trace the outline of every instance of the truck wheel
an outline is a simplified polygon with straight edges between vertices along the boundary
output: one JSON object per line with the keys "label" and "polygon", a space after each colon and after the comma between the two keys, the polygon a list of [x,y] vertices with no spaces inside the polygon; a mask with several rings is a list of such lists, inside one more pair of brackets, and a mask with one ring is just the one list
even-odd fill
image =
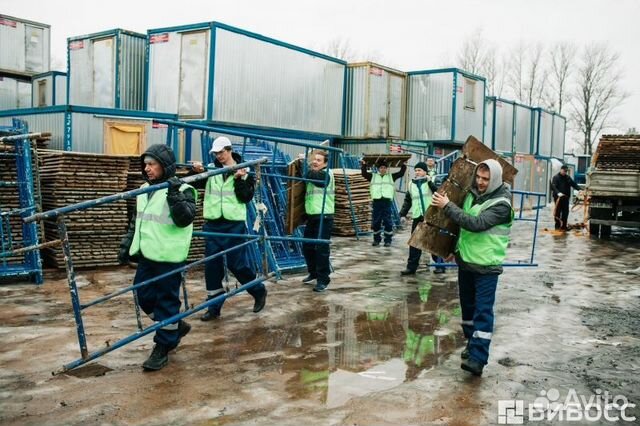
{"label": "truck wheel", "polygon": [[598,224],[589,223],[589,231],[591,235],[593,235],[597,236],[599,233],[600,229],[600,225]]}
{"label": "truck wheel", "polygon": [[611,225],[601,225],[601,237],[610,237],[611,233]]}

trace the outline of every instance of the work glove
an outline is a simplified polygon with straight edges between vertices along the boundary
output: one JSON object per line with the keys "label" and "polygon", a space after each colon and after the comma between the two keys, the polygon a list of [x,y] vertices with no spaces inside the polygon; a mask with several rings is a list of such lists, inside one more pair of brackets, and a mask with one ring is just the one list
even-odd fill
{"label": "work glove", "polygon": [[183,183],[180,179],[175,176],[172,177],[167,180],[168,184],[169,182],[169,187],[168,191],[170,194],[174,194],[179,192],[180,187]]}
{"label": "work glove", "polygon": [[558,195],[558,197],[563,197],[566,195],[560,192],[556,195]]}
{"label": "work glove", "polygon": [[125,246],[126,245],[121,245],[120,248],[118,255],[118,262],[120,265],[124,265],[128,264],[130,259],[129,256],[129,247]]}

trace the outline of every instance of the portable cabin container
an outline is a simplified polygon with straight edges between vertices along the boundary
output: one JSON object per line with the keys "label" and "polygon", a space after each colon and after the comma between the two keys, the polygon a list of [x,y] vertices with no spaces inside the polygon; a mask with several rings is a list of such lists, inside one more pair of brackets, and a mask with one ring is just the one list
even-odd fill
{"label": "portable cabin container", "polygon": [[431,70],[409,72],[407,76],[408,93],[407,98],[406,140],[432,142],[439,144],[461,144],[465,142],[468,136],[472,135],[479,139],[483,139],[484,129],[485,95],[486,81],[484,77],[477,76],[455,68]]}
{"label": "portable cabin container", "polygon": [[375,64],[370,62],[362,63],[348,64],[347,71],[346,102],[345,113],[345,137],[352,138],[389,138],[402,139],[404,135],[406,73]]}
{"label": "portable cabin container", "polygon": [[535,152],[532,144],[533,134],[533,111],[531,107],[522,104],[514,103],[514,152],[520,154],[532,154]]}
{"label": "portable cabin container", "polygon": [[50,26],[45,24],[0,14],[0,72],[7,72],[30,76],[49,71],[50,67]]}
{"label": "portable cabin container", "polygon": [[561,160],[564,158],[564,154],[566,131],[566,119],[564,116],[554,113],[553,116],[552,144],[552,149],[551,156]]}
{"label": "portable cabin container", "polygon": [[67,100],[69,104],[96,107],[135,110],[143,110],[144,98],[144,78],[146,35],[120,29],[115,29],[97,33],[69,38],[67,43],[68,61],[68,93]]}
{"label": "portable cabin container", "polygon": [[494,110],[492,114],[494,120],[491,127],[493,145],[490,147],[495,151],[506,154],[510,154],[513,152],[514,138],[514,128],[515,102],[499,98],[496,98],[494,104]]}
{"label": "portable cabin container", "polygon": [[30,132],[50,132],[52,136],[47,148],[60,150],[104,154],[141,155],[149,145],[167,143],[169,127],[152,122],[156,119],[176,120],[176,115],[150,113],[139,111],[107,109],[64,105],[16,110],[0,111],[0,125],[9,125],[13,117],[21,118],[27,122]]}
{"label": "portable cabin container", "polygon": [[31,80],[26,77],[22,78],[17,78],[13,76],[9,76],[0,74],[0,111],[5,110],[23,108],[30,108],[32,95],[31,90],[32,87]]}
{"label": "portable cabin container", "polygon": [[542,108],[533,108],[533,114],[534,136],[535,152],[538,156],[551,157],[552,151],[553,127],[553,113]]}
{"label": "portable cabin container", "polygon": [[146,110],[176,114],[181,118],[233,125],[307,132],[329,135],[342,135],[346,66],[346,62],[283,42],[216,22],[211,22],[168,28],[148,30],[148,50]]}
{"label": "portable cabin container", "polygon": [[493,136],[494,118],[494,114],[495,104],[496,98],[487,96],[485,100],[485,112],[484,135],[482,141],[485,145],[491,148],[493,147]]}
{"label": "portable cabin container", "polygon": [[59,71],[51,71],[34,76],[32,80],[32,102],[31,106],[36,107],[40,107],[60,105],[66,104],[67,80],[67,74]]}

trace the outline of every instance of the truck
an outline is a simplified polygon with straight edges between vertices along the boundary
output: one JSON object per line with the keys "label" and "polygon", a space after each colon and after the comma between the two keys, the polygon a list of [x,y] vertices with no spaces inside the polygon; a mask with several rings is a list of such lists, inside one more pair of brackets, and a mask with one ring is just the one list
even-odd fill
{"label": "truck", "polygon": [[587,173],[587,182],[586,191],[589,198],[588,218],[590,234],[606,237],[610,235],[612,226],[635,228],[640,228],[640,135],[603,135],[600,140],[595,154],[592,159],[591,168]]}

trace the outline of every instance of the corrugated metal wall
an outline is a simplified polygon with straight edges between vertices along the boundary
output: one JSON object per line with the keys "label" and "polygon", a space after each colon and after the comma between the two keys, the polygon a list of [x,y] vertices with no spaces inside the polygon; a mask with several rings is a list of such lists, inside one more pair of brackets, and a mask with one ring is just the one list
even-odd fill
{"label": "corrugated metal wall", "polygon": [[436,74],[413,74],[408,76],[406,135],[407,140],[451,140],[452,113],[453,73],[438,73]]}
{"label": "corrugated metal wall", "polygon": [[496,127],[495,131],[496,135],[495,146],[495,150],[502,152],[512,152],[513,148],[513,120],[514,108],[513,104],[507,103],[497,99],[496,104]]}
{"label": "corrugated metal wall", "polygon": [[213,96],[214,108],[212,119],[216,121],[304,131],[335,135],[340,135],[342,131],[343,94],[345,65],[216,27],[215,63]]}
{"label": "corrugated metal wall", "polygon": [[553,131],[553,115],[543,110],[540,109],[534,112],[538,119],[539,125],[535,127],[536,136],[535,140],[537,141],[537,155],[549,157],[551,154]]}
{"label": "corrugated metal wall", "polygon": [[46,25],[19,19],[0,14],[0,20],[2,23],[0,26],[0,69],[21,73],[37,74],[49,71],[50,67],[50,28]]}
{"label": "corrugated metal wall", "polygon": [[120,102],[119,109],[143,110],[144,85],[144,75],[146,38],[141,37],[126,33],[120,34],[120,68],[119,72],[120,84],[119,92]]}
{"label": "corrugated metal wall", "polygon": [[565,137],[566,127],[566,121],[564,117],[554,114],[553,119],[553,131],[552,152],[552,156],[562,160],[564,156]]}
{"label": "corrugated metal wall", "polygon": [[483,138],[484,122],[484,110],[485,84],[483,80],[468,77],[459,72],[455,74],[457,75],[456,91],[456,115],[454,129],[454,140],[464,142],[471,135],[482,141]]}
{"label": "corrugated metal wall", "polygon": [[493,130],[494,122],[493,124],[494,111],[495,99],[487,97],[485,101],[485,121],[484,136],[483,143],[487,146],[493,149]]}
{"label": "corrugated metal wall", "polygon": [[[51,149],[57,149],[62,150],[64,146],[64,112],[54,113],[36,114],[16,116],[16,117],[26,121],[30,132],[50,132],[52,135],[51,139],[47,147]],[[0,117],[0,125],[11,125],[12,117]]]}
{"label": "corrugated metal wall", "polygon": [[31,108],[31,99],[32,95],[31,88],[31,82],[19,80],[9,77],[0,77],[0,110],[6,109],[27,108]]}
{"label": "corrugated metal wall", "polygon": [[525,106],[516,104],[515,107],[516,120],[515,129],[515,139],[514,148],[516,153],[527,154],[531,154],[532,152],[531,134],[532,126],[532,110]]}
{"label": "corrugated metal wall", "polygon": [[394,138],[404,138],[405,108],[406,84],[406,75],[389,74],[390,82],[389,97],[388,136]]}
{"label": "corrugated metal wall", "polygon": [[368,64],[363,66],[351,67],[347,67],[347,93],[345,125],[345,136],[352,137],[367,137],[367,112],[368,76]]}

